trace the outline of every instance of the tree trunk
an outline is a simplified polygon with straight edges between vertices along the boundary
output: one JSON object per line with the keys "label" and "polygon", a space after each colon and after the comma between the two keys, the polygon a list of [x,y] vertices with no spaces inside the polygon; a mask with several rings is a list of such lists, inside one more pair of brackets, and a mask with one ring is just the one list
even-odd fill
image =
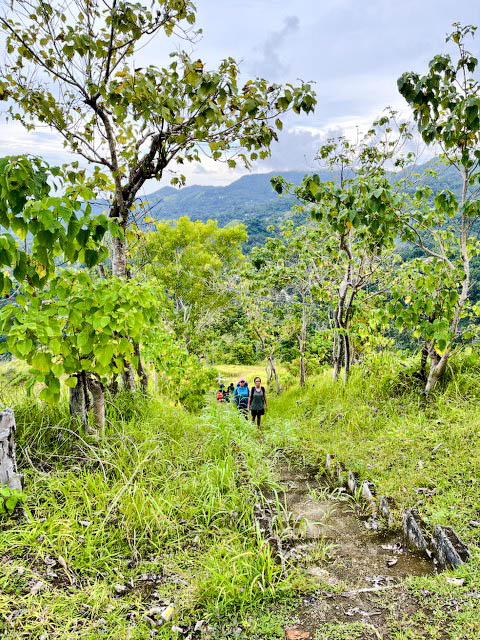
{"label": "tree trunk", "polygon": [[126,257],[126,245],[124,237],[113,237],[112,262],[112,275],[125,278],[126,276],[126,266],[127,262]]}
{"label": "tree trunk", "polygon": [[132,365],[131,363],[124,361],[124,370],[122,374],[123,387],[125,391],[129,391],[134,393],[136,388],[135,381],[135,377]]}
{"label": "tree trunk", "polygon": [[344,347],[343,338],[338,332],[334,337],[333,354],[333,374],[332,376],[334,381],[338,380],[340,373],[342,365],[344,359],[343,352]]}
{"label": "tree trunk", "polygon": [[433,344],[430,348],[430,369],[424,392],[427,396],[434,388],[446,369],[451,351],[453,341],[458,334],[460,321],[463,310],[468,300],[471,279],[470,268],[470,258],[468,248],[468,236],[470,229],[470,222],[463,212],[463,208],[466,201],[468,182],[469,177],[467,171],[463,173],[463,185],[461,203],[462,217],[461,215],[460,247],[464,276],[460,295],[456,307],[453,319],[451,325],[451,332],[452,340],[441,357],[436,354]]}
{"label": "tree trunk", "polygon": [[305,363],[305,348],[307,328],[307,319],[306,306],[303,300],[302,309],[302,321],[301,332],[299,338],[300,365],[300,387],[304,386],[306,378]]}
{"label": "tree trunk", "polygon": [[92,395],[93,401],[92,405],[93,407],[94,426],[98,429],[99,436],[104,437],[105,429],[105,414],[104,391],[104,386],[100,380],[92,376],[88,376],[88,387]]}
{"label": "tree trunk", "polygon": [[343,346],[344,356],[344,382],[346,385],[350,373],[351,361],[351,347],[350,338],[347,332],[342,336],[343,340],[344,348]]}
{"label": "tree trunk", "polygon": [[84,429],[88,429],[88,420],[89,400],[86,376],[85,371],[76,374],[77,379],[77,383],[75,387],[70,389],[70,401],[69,403],[71,416],[76,419],[79,420]]}
{"label": "tree trunk", "polygon": [[428,344],[425,342],[423,346],[421,354],[420,369],[419,373],[420,379],[423,383],[427,383],[427,375],[426,368],[429,350],[428,348]]}
{"label": "tree trunk", "polygon": [[280,388],[277,371],[276,368],[273,355],[271,353],[268,357],[268,360],[270,364],[270,370],[273,377],[275,381],[275,385],[276,393],[278,396],[280,393]]}
{"label": "tree trunk", "polygon": [[109,392],[113,395],[117,395],[119,390],[118,374],[114,374],[108,386],[108,388]]}
{"label": "tree trunk", "polygon": [[441,357],[436,353],[433,345],[430,348],[430,368],[424,392],[426,396],[432,391],[443,374],[447,365],[450,352],[448,348]]}
{"label": "tree trunk", "polygon": [[0,486],[6,487],[17,490],[22,490],[21,475],[17,473],[16,452],[15,433],[16,427],[13,409],[8,408],[0,412]]}
{"label": "tree trunk", "polygon": [[137,358],[137,373],[139,380],[141,389],[144,394],[147,394],[148,390],[148,374],[144,368],[142,363],[139,344],[135,342],[134,345],[134,351]]}

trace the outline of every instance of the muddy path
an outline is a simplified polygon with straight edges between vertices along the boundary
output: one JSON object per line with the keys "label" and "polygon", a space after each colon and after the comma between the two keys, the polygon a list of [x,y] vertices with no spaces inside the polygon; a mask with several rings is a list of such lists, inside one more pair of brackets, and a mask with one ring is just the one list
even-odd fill
{"label": "muddy path", "polygon": [[297,545],[298,553],[306,552],[308,573],[318,582],[319,588],[314,595],[304,599],[296,614],[295,623],[284,631],[288,640],[326,639],[341,637],[363,640],[389,640],[401,629],[403,619],[414,614],[422,606],[407,591],[403,583],[405,577],[432,574],[434,565],[424,557],[412,553],[404,547],[401,533],[374,532],[368,529],[368,522],[361,518],[353,500],[346,494],[328,495],[325,484],[304,472],[282,466],[278,470],[283,489],[283,502],[295,520],[302,522],[304,540]]}

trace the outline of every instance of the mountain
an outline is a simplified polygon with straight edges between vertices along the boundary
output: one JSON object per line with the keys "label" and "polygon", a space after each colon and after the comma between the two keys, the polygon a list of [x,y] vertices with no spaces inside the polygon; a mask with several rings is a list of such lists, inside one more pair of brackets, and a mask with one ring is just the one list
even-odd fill
{"label": "mountain", "polygon": [[[210,219],[218,220],[219,227],[241,222],[247,226],[251,245],[262,241],[267,234],[267,227],[273,224],[278,226],[290,213],[295,201],[293,196],[279,196],[273,189],[270,182],[271,178],[280,175],[289,183],[300,184],[307,171],[278,171],[246,175],[226,186],[219,187],[194,185],[177,189],[167,186],[156,191],[143,199],[149,216],[157,220],[173,220],[185,215],[194,220],[206,221]],[[435,169],[438,173],[438,178],[428,176],[423,180],[436,191],[446,188],[451,189],[459,194],[461,186],[459,175],[454,168],[440,164],[436,158],[421,165],[413,167],[407,171],[421,174],[430,169]],[[322,180],[339,180],[338,172],[320,170],[316,172]]]}
{"label": "mountain", "polygon": [[[271,178],[280,175],[289,183],[300,184],[307,171],[277,171],[266,173],[259,173],[246,175],[226,186],[221,187],[194,185],[178,189],[168,186],[162,188],[141,199],[146,217],[150,217],[158,221],[173,220],[185,215],[194,220],[206,221],[210,219],[217,220],[220,227],[236,223],[242,223],[246,225],[249,237],[249,246],[263,242],[269,225],[280,225],[290,214],[296,199],[292,196],[279,196],[273,189],[270,182]],[[460,177],[454,168],[440,164],[437,158],[420,165],[412,167],[405,171],[421,174],[432,169],[437,171],[439,177],[427,176],[421,180],[432,187],[436,192],[446,188],[451,189],[459,196],[461,188]],[[339,173],[320,169],[317,172],[322,180],[338,181]],[[300,224],[305,220],[305,216],[297,215],[294,219]],[[103,210],[108,204],[99,201],[99,205]]]}

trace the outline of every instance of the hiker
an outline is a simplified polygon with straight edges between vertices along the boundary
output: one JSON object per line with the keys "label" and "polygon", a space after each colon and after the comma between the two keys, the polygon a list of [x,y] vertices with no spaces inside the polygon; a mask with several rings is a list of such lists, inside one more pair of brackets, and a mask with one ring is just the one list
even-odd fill
{"label": "hiker", "polygon": [[225,400],[228,402],[230,402],[234,395],[234,392],[235,388],[233,383],[231,382],[229,386],[227,388],[225,395]]}
{"label": "hiker", "polygon": [[220,384],[219,387],[219,389],[216,396],[217,402],[223,402],[225,398],[225,386],[224,384]]}
{"label": "hiker", "polygon": [[248,385],[244,378],[240,378],[237,386],[234,391],[234,397],[235,403],[240,412],[243,413],[246,418],[248,415],[249,394]]}
{"label": "hiker", "polygon": [[254,380],[254,385],[250,391],[248,403],[248,410],[250,410],[252,418],[252,422],[257,422],[257,426],[260,427],[261,423],[261,416],[264,415],[267,405],[265,388],[261,384],[261,378],[257,376]]}

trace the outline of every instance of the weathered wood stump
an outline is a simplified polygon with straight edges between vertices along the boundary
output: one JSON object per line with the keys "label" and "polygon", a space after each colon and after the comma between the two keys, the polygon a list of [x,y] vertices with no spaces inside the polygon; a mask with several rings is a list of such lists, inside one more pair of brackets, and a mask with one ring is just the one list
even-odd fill
{"label": "weathered wood stump", "polygon": [[17,490],[22,490],[21,476],[17,471],[15,437],[16,425],[13,410],[8,408],[0,412],[0,486],[5,486]]}
{"label": "weathered wood stump", "polygon": [[386,519],[389,527],[393,526],[394,520],[393,515],[390,508],[394,506],[394,501],[392,497],[381,496],[379,503],[379,511],[382,516]]}
{"label": "weathered wood stump", "polygon": [[347,485],[349,490],[351,494],[355,495],[355,494],[357,487],[357,480],[358,474],[349,470],[348,472],[348,476]]}
{"label": "weathered wood stump", "polygon": [[422,531],[422,522],[417,513],[413,509],[412,511],[405,509],[403,517],[403,531],[405,540],[409,546],[421,551],[427,551],[428,547],[425,537]]}
{"label": "weathered wood stump", "polygon": [[376,494],[375,485],[371,482],[365,480],[362,484],[361,489],[363,499],[367,502],[371,510],[372,514],[376,515],[377,509],[376,503],[374,497]]}
{"label": "weathered wood stump", "polygon": [[341,486],[344,486],[345,482],[345,474],[346,468],[343,462],[338,461],[335,466],[335,470],[338,482]]}
{"label": "weathered wood stump", "polygon": [[459,538],[453,529],[447,526],[436,525],[433,532],[432,545],[435,556],[441,569],[448,567],[457,568],[469,559],[470,553],[467,547]]}

